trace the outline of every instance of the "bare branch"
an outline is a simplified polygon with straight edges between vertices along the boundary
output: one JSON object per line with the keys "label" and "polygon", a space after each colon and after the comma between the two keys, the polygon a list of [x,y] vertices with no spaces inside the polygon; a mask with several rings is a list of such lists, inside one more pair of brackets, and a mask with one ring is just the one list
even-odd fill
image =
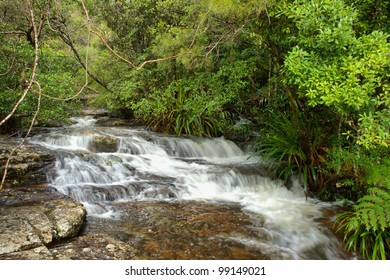
{"label": "bare branch", "polygon": [[11,159],[14,154],[24,143],[27,138],[31,132],[32,129],[40,110],[41,104],[41,96],[42,98],[41,88],[38,82],[34,81],[34,82],[38,87],[38,95],[37,108],[32,120],[31,121],[29,128],[26,134],[22,139],[18,145],[13,149],[11,151],[6,162],[5,166],[4,171],[0,185],[0,191],[1,191],[4,185],[8,170]]}
{"label": "bare branch", "polygon": [[24,91],[21,97],[15,105],[11,112],[0,122],[0,126],[4,124],[6,121],[12,117],[29,92],[35,80],[35,79],[37,72],[38,63],[39,51],[38,39],[37,28],[35,23],[34,12],[32,7],[29,1],[28,2],[28,7],[31,20],[33,28],[34,38],[34,63],[32,72],[30,80],[28,83],[27,87]]}
{"label": "bare branch", "polygon": [[5,167],[2,179],[0,186],[0,192],[3,187],[7,173],[8,167],[12,156],[15,152],[24,142],[30,133],[37,116],[40,109],[41,96],[40,92],[41,92],[39,84],[35,80],[36,75],[37,71],[39,52],[38,37],[38,33],[37,27],[35,23],[34,12],[30,2],[27,0],[27,4],[31,21],[33,27],[34,39],[34,51],[35,49],[34,65],[30,80],[27,87],[24,92],[22,96],[16,104],[10,114],[6,117],[0,122],[0,126],[6,122],[16,111],[25,98],[27,94],[31,90],[33,83],[37,84],[39,89],[39,93],[37,109],[34,116],[32,120],[28,131],[26,135],[19,144],[18,146],[13,149],[8,157]]}
{"label": "bare branch", "polygon": [[131,67],[137,71],[141,70],[146,64],[154,63],[164,61],[173,59],[178,57],[178,55],[175,55],[163,58],[156,59],[144,61],[141,65],[137,67],[134,63],[128,60],[121,56],[111,48],[102,36],[97,32],[93,30],[90,31],[97,36],[110,52],[116,56],[116,57],[130,65]]}
{"label": "bare branch", "polygon": [[[90,24],[90,32],[96,35],[111,53],[115,55],[116,57],[130,65],[131,67],[137,71],[141,70],[146,64],[154,63],[173,59],[178,57],[178,55],[175,55],[163,58],[156,59],[144,61],[141,65],[137,67],[134,63],[128,60],[120,55],[111,48],[106,41],[98,32],[93,30]],[[81,3],[86,14],[87,15],[88,15],[88,11],[83,0],[80,0]]]}
{"label": "bare branch", "polygon": [[208,56],[213,50],[219,46],[222,41],[226,38],[227,39],[233,40],[244,28],[249,20],[250,19],[247,19],[242,26],[235,30],[232,28],[220,37],[217,42],[214,43],[208,46],[212,48],[207,52],[205,56]]}
{"label": "bare branch", "polygon": [[[85,7],[83,1],[82,4],[84,8],[88,30],[88,33],[86,51],[85,62],[81,60],[76,50],[72,48],[74,51],[80,62],[85,70],[85,82],[84,84],[78,92],[74,95],[70,97],[66,98],[60,98],[41,93],[42,95],[43,96],[49,98],[53,100],[62,101],[68,101],[72,100],[76,98],[83,92],[85,88],[87,88],[89,84],[88,77],[90,76],[90,72],[88,70],[89,55],[90,51],[91,31],[91,21],[87,10]],[[67,44],[72,47],[73,43],[69,40],[70,44]]]}
{"label": "bare branch", "polygon": [[0,34],[9,35],[26,35],[26,32],[22,31],[0,31]]}
{"label": "bare branch", "polygon": [[199,23],[193,37],[193,39],[189,47],[188,46],[188,50],[192,49],[192,48],[195,43],[196,39],[196,35],[199,31],[201,26],[206,19],[206,17],[209,13],[209,11],[208,11]]}
{"label": "bare branch", "polygon": [[[54,27],[51,25],[49,20],[47,20],[47,23],[50,29],[55,32],[60,36],[64,43],[68,45],[72,51],[76,59],[92,79],[107,90],[110,91],[107,86],[107,83],[101,80],[92,73],[90,72],[88,68],[85,64],[71,38],[68,31],[67,32],[65,23],[61,23]],[[65,30],[60,26],[64,24]],[[87,19],[88,23],[89,22],[91,21]],[[88,26],[88,30],[90,29]]]}

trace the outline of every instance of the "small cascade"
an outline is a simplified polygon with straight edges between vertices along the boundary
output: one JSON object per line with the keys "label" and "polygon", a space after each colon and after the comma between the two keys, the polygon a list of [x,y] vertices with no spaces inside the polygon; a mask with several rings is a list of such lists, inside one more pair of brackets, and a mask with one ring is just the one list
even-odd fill
{"label": "small cascade", "polygon": [[306,201],[302,188],[297,183],[290,191],[280,182],[264,177],[256,164],[259,159],[246,154],[234,143],[223,138],[212,139],[196,138],[180,138],[148,132],[142,129],[96,127],[94,118],[80,118],[70,127],[54,130],[49,133],[35,136],[29,141],[54,150],[57,155],[56,176],[50,179],[54,187],[84,204],[90,216],[120,219],[121,215],[115,204],[129,201],[149,201],[153,200],[176,201],[208,201],[212,203],[233,203],[241,205],[242,211],[261,214],[264,219],[264,227],[272,242],[256,242],[252,239],[240,236],[228,236],[232,240],[253,246],[260,246],[262,250],[278,250],[293,259],[310,258],[336,259],[342,257],[332,244],[337,242],[334,237],[327,234],[325,230],[316,224],[315,219],[321,216],[321,204],[315,200]]}
{"label": "small cascade", "polygon": [[158,145],[163,147],[168,152],[170,156],[174,157],[185,158],[209,158],[207,159],[230,158],[239,157],[243,156],[243,152],[232,142],[222,138],[210,139],[199,138],[191,139],[185,139],[169,137],[158,137],[160,138],[155,138],[153,142]]}

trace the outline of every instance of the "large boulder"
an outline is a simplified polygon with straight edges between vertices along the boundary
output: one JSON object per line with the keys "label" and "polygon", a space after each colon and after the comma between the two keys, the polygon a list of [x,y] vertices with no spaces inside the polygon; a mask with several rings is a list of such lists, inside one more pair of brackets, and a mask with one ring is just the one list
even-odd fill
{"label": "large boulder", "polygon": [[41,259],[49,259],[51,255],[45,247],[50,244],[56,241],[76,236],[83,224],[87,212],[81,204],[66,196],[59,193],[53,188],[22,188],[18,189],[7,189],[0,192],[0,259],[14,258]]}

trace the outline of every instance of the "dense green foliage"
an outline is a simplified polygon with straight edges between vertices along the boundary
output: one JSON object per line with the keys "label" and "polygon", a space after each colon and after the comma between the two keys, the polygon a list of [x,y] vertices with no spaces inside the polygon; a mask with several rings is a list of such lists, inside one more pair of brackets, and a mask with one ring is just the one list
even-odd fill
{"label": "dense green foliage", "polygon": [[[390,3],[384,0],[282,0],[183,0],[82,1],[78,0],[54,1],[5,0],[0,2],[0,98],[0,121],[8,114],[25,91],[33,70],[35,44],[30,7],[34,14],[39,44],[39,59],[35,82],[13,117],[3,127],[22,126],[29,122],[37,109],[39,94],[43,94],[38,121],[40,125],[54,125],[80,110],[80,96],[94,97],[91,104],[108,109],[114,114],[141,119],[150,129],[179,135],[220,136],[233,137],[245,141],[256,140],[256,151],[270,166],[271,174],[287,181],[292,176],[300,176],[306,191],[326,200],[346,199],[358,202],[350,211],[341,216],[339,229],[345,231],[348,248],[360,249],[366,258],[389,258],[388,219],[389,162],[390,128]],[[8,129],[10,135],[16,129]]]}
{"label": "dense green foliage", "polygon": [[254,94],[256,74],[258,63],[255,48],[250,46],[239,30],[244,27],[247,13],[255,15],[255,1],[248,1],[244,6],[231,1],[227,5],[211,1],[134,1],[132,2],[113,2],[108,5],[102,4],[99,10],[108,20],[108,26],[113,27],[116,35],[110,42],[115,46],[120,47],[122,55],[136,64],[143,60],[176,55],[175,59],[147,66],[138,73],[128,73],[110,84],[110,88],[118,95],[115,99],[110,98],[110,94],[100,96],[96,103],[107,104],[110,110],[134,110],[135,115],[143,119],[149,126],[155,130],[180,134],[213,136],[221,134],[231,122],[231,118],[246,107],[244,103],[248,100],[249,95]]}
{"label": "dense green foliage", "polygon": [[[47,27],[41,26],[38,37],[43,39],[39,44],[39,53],[37,77],[25,101],[20,106],[14,117],[21,120],[21,127],[11,129],[20,129],[23,125],[27,125],[37,109],[38,103],[38,96],[40,92],[45,94],[40,106],[40,113],[36,122],[42,125],[53,125],[67,121],[67,117],[71,116],[77,112],[76,104],[56,101],[48,97],[65,98],[73,95],[82,81],[78,75],[79,67],[67,51],[61,45],[59,39],[51,36],[52,31]],[[27,4],[22,1],[2,1],[0,5],[3,12],[0,18],[1,25],[0,40],[1,51],[0,70],[1,75],[0,88],[0,117],[6,116],[11,110],[19,99],[26,88],[32,74],[34,58],[34,42],[31,23]],[[44,21],[49,3],[41,1],[34,6],[35,18]]]}

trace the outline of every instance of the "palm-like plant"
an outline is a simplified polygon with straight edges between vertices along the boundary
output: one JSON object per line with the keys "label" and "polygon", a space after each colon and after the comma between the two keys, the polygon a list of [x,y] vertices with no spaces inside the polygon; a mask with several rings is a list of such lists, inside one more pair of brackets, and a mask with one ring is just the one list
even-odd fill
{"label": "palm-like plant", "polygon": [[197,98],[196,94],[191,94],[185,90],[184,86],[177,82],[170,90],[166,92],[167,96],[162,97],[158,100],[164,106],[154,108],[152,113],[148,116],[148,126],[157,131],[163,131],[180,135],[199,136],[212,137],[220,134],[221,127],[220,123],[224,116],[224,112],[220,112],[214,108],[211,110],[207,106],[208,100],[202,96]]}
{"label": "palm-like plant", "polygon": [[321,188],[323,181],[322,166],[324,162],[323,152],[324,142],[324,136],[319,130],[318,126],[305,122],[301,118],[296,124],[284,114],[280,115],[274,115],[274,123],[267,125],[268,129],[267,133],[257,144],[257,150],[262,159],[268,162],[270,166],[271,173],[277,177],[286,181],[294,174],[298,174],[302,176],[305,192],[309,188]]}

